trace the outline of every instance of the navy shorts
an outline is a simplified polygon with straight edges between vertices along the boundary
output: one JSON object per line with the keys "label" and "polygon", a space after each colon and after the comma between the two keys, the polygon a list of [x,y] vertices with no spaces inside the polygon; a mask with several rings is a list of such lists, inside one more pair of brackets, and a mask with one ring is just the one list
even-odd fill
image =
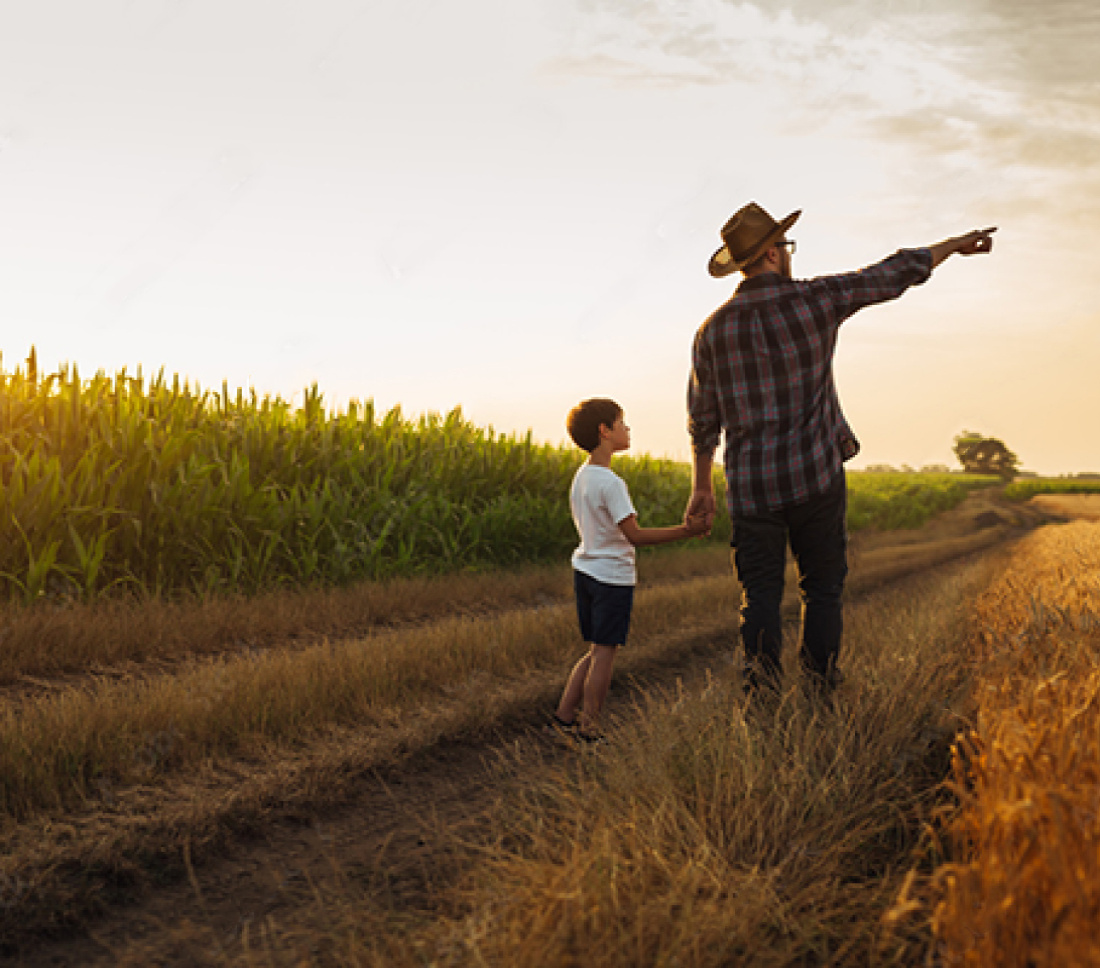
{"label": "navy shorts", "polygon": [[574,587],[581,634],[586,643],[612,646],[625,645],[629,628],[634,592],[634,585],[621,586],[605,583],[574,569]]}

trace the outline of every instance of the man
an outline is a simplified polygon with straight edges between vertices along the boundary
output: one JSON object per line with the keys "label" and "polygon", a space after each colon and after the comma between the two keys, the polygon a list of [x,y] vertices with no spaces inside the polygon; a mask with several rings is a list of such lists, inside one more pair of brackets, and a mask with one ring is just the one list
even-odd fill
{"label": "man", "polygon": [[828,693],[840,679],[836,664],[841,641],[843,584],[847,574],[846,487],[843,463],[856,455],[859,446],[842,413],[833,379],[832,364],[840,324],[860,308],[899,297],[909,286],[923,283],[937,265],[954,253],[969,255],[991,252],[993,228],[974,231],[929,247],[903,250],[861,271],[800,281],[791,278],[791,256],[796,244],[785,235],[801,214],[798,210],[778,223],[756,203],[748,203],[721,230],[723,245],[710,259],[709,273],[719,278],[740,270],[745,277],[732,298],[701,325],[695,337],[688,395],[689,426],[693,447],[694,484],[687,514],[715,514],[712,472],[714,450],[724,433],[727,495],[733,528],[734,565],[743,588],[740,631],[745,652],[747,689],[778,680],[782,639],[780,611],[788,540],[795,559],[803,608],[801,660],[814,685]]}

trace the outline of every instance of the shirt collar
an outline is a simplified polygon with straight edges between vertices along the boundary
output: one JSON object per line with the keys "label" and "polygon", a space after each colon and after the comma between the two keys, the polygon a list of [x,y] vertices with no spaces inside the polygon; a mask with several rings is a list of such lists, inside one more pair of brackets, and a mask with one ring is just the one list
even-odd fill
{"label": "shirt collar", "polygon": [[781,285],[790,280],[776,272],[767,272],[743,279],[735,291],[739,294],[745,292],[751,292],[771,286]]}

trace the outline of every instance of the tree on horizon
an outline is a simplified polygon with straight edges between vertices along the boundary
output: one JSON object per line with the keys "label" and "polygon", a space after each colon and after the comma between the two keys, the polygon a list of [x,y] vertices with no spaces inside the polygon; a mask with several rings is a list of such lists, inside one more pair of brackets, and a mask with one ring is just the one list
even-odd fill
{"label": "tree on horizon", "polygon": [[953,451],[967,473],[997,475],[1007,481],[1013,479],[1019,471],[1019,458],[1000,440],[971,431],[965,430],[955,437]]}

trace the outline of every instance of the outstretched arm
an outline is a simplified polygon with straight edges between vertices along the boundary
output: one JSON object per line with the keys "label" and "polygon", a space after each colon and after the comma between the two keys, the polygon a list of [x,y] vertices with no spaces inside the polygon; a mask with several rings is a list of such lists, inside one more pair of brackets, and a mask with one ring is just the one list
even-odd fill
{"label": "outstretched arm", "polygon": [[950,238],[930,247],[933,269],[952,254],[971,255],[990,252],[992,248],[992,235],[996,230],[996,226],[980,230],[975,230],[958,237]]}

